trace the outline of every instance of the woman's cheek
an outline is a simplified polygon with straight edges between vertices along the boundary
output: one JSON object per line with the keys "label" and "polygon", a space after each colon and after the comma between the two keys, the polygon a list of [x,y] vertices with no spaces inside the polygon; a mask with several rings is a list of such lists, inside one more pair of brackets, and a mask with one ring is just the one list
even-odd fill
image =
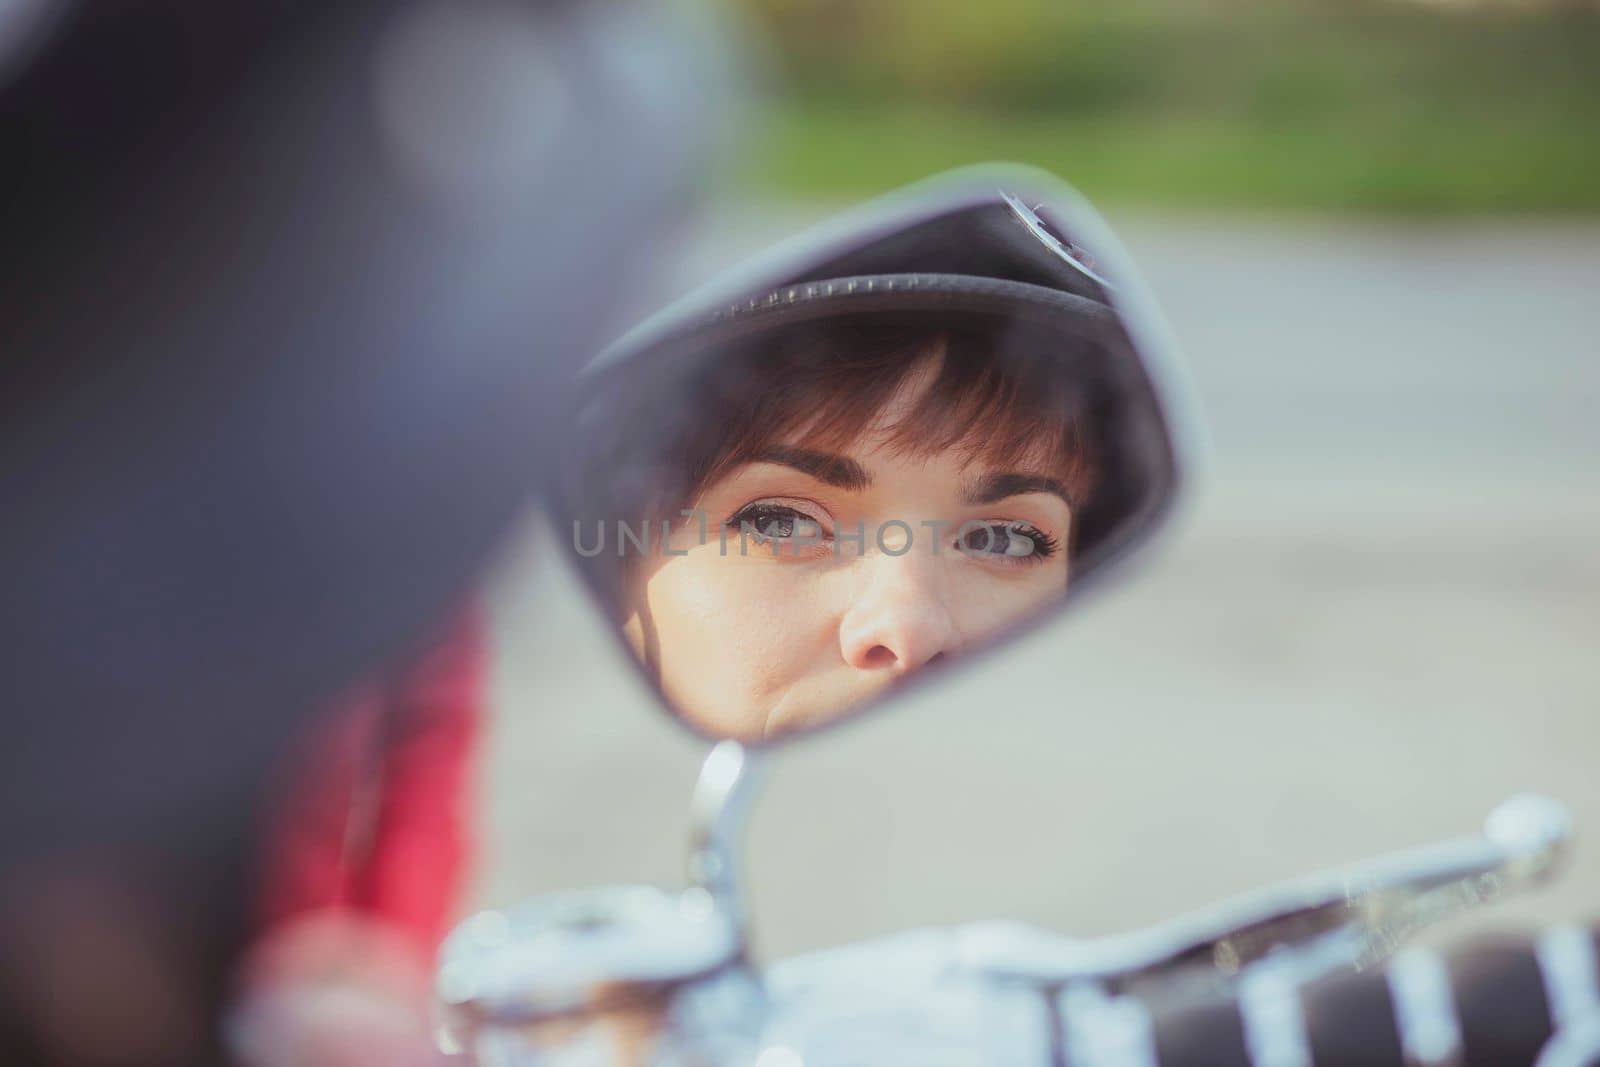
{"label": "woman's cheek", "polygon": [[959,630],[971,640],[980,641],[1003,632],[1011,626],[1052,606],[1065,595],[1067,573],[1065,564],[1052,561],[1031,567],[1025,573],[1003,576],[994,575],[969,564],[960,570],[960,579],[953,584],[952,609],[956,616]]}
{"label": "woman's cheek", "polygon": [[799,568],[719,557],[711,545],[711,553],[697,552],[664,565],[651,580],[648,595],[658,626],[662,673],[669,690],[697,709],[716,709],[719,717],[750,714],[762,710],[794,681],[801,664],[809,662],[806,620],[810,598]]}
{"label": "woman's cheek", "polygon": [[719,636],[719,653],[748,675],[765,674],[800,637],[809,593],[801,567],[718,559],[703,572],[690,594],[699,624]]}

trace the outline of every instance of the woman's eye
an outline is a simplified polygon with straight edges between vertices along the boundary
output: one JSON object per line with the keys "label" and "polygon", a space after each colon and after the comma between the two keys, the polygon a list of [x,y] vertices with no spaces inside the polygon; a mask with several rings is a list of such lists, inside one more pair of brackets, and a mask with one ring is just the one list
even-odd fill
{"label": "woman's eye", "polygon": [[743,530],[749,530],[764,540],[783,541],[798,539],[820,542],[823,538],[823,528],[814,518],[792,507],[770,504],[753,504],[742,509],[730,518],[728,525]]}
{"label": "woman's eye", "polygon": [[1024,523],[997,523],[969,524],[963,527],[956,547],[961,551],[976,556],[1020,561],[1045,559],[1053,555],[1057,547],[1055,540],[1036,528]]}

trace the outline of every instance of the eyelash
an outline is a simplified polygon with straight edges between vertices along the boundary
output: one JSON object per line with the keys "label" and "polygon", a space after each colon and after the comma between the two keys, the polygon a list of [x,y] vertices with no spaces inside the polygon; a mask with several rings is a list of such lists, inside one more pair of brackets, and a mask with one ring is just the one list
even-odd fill
{"label": "eyelash", "polygon": [[[788,520],[791,524],[801,521],[817,524],[821,531],[816,543],[826,543],[832,539],[829,522],[797,507],[768,500],[758,500],[745,505],[727,517],[722,525],[731,529],[743,530],[746,523],[759,532],[766,520]],[[982,530],[999,528],[1028,538],[1034,549],[1025,556],[1012,557],[1002,554],[979,552],[975,556],[1013,566],[1037,564],[1054,557],[1061,547],[1058,539],[1027,522],[995,520],[969,530],[969,537]],[[788,537],[771,537],[775,541],[785,541],[794,536],[792,524]],[[962,551],[959,540],[954,547],[956,551]]]}
{"label": "eyelash", "polygon": [[[768,500],[758,500],[745,505],[728,517],[723,524],[726,528],[742,531],[746,522],[759,533],[763,520],[786,519],[792,522],[803,521],[815,524],[821,531],[818,541],[824,543],[831,540],[830,522],[809,513],[797,507]],[[788,537],[772,537],[776,541],[787,541]]]}
{"label": "eyelash", "polygon": [[[985,529],[991,530],[998,528],[1014,532],[1028,539],[1035,549],[1025,556],[1011,557],[1006,555],[983,552],[975,553],[977,557],[997,561],[1005,561],[1004,565],[1028,565],[1037,564],[1051,558],[1060,550],[1059,540],[1029,523],[1018,521],[996,521],[988,521],[977,527],[969,527],[969,537]],[[957,551],[962,551],[959,540],[956,546]]]}

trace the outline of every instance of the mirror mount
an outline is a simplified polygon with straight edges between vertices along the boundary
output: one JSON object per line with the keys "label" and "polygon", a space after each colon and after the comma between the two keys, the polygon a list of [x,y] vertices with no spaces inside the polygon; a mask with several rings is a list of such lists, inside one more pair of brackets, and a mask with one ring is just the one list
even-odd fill
{"label": "mirror mount", "polygon": [[625,1020],[706,986],[710,991],[703,1015],[734,1032],[760,1016],[761,983],[747,965],[747,904],[739,874],[743,828],[763,776],[764,762],[754,750],[727,740],[712,747],[704,761],[691,796],[687,886],[679,891],[646,885],[613,885],[549,894],[508,912],[484,911],[459,925],[442,947],[437,989],[444,1015],[442,1034],[451,1048],[472,1048],[480,1032],[518,1030],[536,1046],[545,1039],[538,1028],[553,1025],[558,1046],[574,1018]]}
{"label": "mirror mount", "polygon": [[756,751],[732,740],[719,742],[711,749],[703,763],[691,797],[687,876],[690,887],[708,893],[715,908],[730,921],[742,944],[746,941],[747,906],[742,884],[739,858],[744,826],[764,778],[765,762]]}

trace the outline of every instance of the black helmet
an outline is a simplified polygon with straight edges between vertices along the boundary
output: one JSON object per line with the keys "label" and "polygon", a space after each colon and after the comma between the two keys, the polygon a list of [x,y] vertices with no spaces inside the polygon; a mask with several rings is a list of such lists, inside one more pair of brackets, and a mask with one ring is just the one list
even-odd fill
{"label": "black helmet", "polygon": [[1164,329],[1113,240],[1088,205],[1046,174],[1009,166],[962,170],[909,188],[812,232],[687,297],[631,332],[599,356],[585,372],[562,499],[572,520],[630,514],[660,476],[661,444],[686,432],[718,385],[716,352],[755,351],[819,324],[938,317],[941,322],[986,322],[1026,333],[1028,359],[1071,368],[1099,445],[1099,487],[1075,518],[1074,588],[1155,532],[1171,512],[1194,448],[1188,443],[1190,406]]}

